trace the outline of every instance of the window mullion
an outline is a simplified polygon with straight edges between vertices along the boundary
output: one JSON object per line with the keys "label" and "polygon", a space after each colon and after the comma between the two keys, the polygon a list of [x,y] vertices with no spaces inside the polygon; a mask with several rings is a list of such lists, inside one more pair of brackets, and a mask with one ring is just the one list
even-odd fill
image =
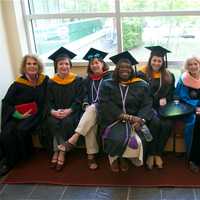
{"label": "window mullion", "polygon": [[121,21],[120,8],[120,2],[119,0],[115,0],[115,8],[116,18],[115,16],[116,21],[116,25],[117,39],[117,48],[118,52],[122,52],[123,48],[122,39],[122,27],[121,23],[122,19]]}

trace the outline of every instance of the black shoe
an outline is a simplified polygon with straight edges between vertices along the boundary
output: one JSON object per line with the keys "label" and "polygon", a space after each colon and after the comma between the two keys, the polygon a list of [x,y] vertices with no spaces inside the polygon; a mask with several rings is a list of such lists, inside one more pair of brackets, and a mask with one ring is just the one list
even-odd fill
{"label": "black shoe", "polygon": [[4,176],[6,174],[10,171],[10,169],[7,165],[3,164],[5,165],[0,166],[0,176]]}
{"label": "black shoe", "polygon": [[6,174],[10,171],[10,168],[7,164],[5,159],[2,159],[0,162],[0,176],[4,176]]}

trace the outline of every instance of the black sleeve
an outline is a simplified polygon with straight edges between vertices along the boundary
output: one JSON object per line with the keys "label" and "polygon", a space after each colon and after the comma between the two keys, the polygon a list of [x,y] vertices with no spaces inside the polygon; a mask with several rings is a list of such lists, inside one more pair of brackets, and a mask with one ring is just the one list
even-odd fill
{"label": "black sleeve", "polygon": [[17,87],[15,83],[13,83],[9,88],[5,96],[2,101],[2,105],[1,120],[1,129],[3,129],[3,128],[9,119],[11,119],[12,115],[15,111],[15,104],[14,102],[17,89]]}
{"label": "black sleeve", "polygon": [[120,108],[111,100],[111,96],[112,86],[108,84],[108,81],[104,81],[101,86],[100,91],[99,101],[98,108],[99,117],[100,123],[102,122],[106,122],[106,124],[109,124],[117,120],[122,112],[121,108]]}
{"label": "black sleeve", "polygon": [[169,87],[170,87],[166,97],[167,101],[168,102],[172,101],[173,98],[175,94],[175,78],[173,74],[171,73],[170,73],[172,80],[172,81]]}
{"label": "black sleeve", "polygon": [[141,87],[141,89],[143,88],[143,98],[141,102],[140,108],[138,113],[138,117],[142,118],[146,120],[151,120],[151,119],[153,115],[153,108],[152,110],[153,99],[151,95],[149,85],[147,83],[143,83],[143,87]]}
{"label": "black sleeve", "polygon": [[77,77],[75,89],[75,95],[76,93],[75,99],[71,106],[72,110],[74,111],[81,110],[82,106],[83,98],[84,98],[84,94],[83,79],[81,77]]}

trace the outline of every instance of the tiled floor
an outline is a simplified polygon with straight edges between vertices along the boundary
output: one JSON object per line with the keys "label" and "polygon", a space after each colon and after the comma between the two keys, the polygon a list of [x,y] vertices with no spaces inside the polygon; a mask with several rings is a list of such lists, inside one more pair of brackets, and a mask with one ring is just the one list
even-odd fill
{"label": "tiled floor", "polygon": [[52,200],[200,200],[200,189],[184,188],[145,188],[117,187],[113,188],[109,187],[83,187],[61,186],[37,185],[14,185],[2,184],[0,187],[0,200],[47,200],[45,199]]}
{"label": "tiled floor", "polygon": [[200,200],[200,188],[163,188],[165,187],[159,188],[145,188],[123,187],[88,187],[66,186],[45,185],[33,184],[18,184],[14,185],[10,184],[1,184],[2,178],[0,178],[0,200]]}

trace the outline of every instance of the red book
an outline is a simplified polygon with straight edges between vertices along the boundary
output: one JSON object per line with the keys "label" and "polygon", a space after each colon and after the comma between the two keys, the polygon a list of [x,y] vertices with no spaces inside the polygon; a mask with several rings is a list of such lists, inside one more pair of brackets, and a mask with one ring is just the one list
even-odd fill
{"label": "red book", "polygon": [[37,113],[37,106],[36,102],[29,102],[31,103],[27,103],[15,105],[15,107],[16,111],[17,111],[23,114],[29,111],[30,110],[31,110],[30,114],[34,114]]}

